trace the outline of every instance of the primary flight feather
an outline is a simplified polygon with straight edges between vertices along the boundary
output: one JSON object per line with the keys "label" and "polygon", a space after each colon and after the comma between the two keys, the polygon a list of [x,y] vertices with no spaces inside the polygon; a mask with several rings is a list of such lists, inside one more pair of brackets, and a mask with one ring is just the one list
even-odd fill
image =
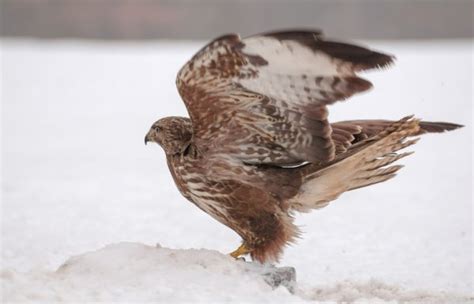
{"label": "primary flight feather", "polygon": [[153,141],[161,145],[165,152],[170,171],[180,192],[202,210],[232,229],[243,238],[242,245],[230,255],[237,257],[247,253],[260,262],[278,260],[285,246],[300,235],[292,216],[294,211],[305,212],[325,206],[344,192],[382,182],[394,177],[401,166],[392,163],[410,154],[397,152],[418,140],[408,138],[428,132],[440,132],[457,129],[460,125],[442,122],[423,122],[408,116],[397,121],[377,120],[358,120],[329,123],[327,106],[370,88],[373,84],[355,74],[360,71],[388,66],[393,62],[394,57],[359,46],[325,40],[319,31],[280,31],[252,36],[242,39],[236,34],[226,35],[216,39],[201,49],[178,73],[176,84],[190,117],[165,117],[154,123],[145,138],[145,142]]}

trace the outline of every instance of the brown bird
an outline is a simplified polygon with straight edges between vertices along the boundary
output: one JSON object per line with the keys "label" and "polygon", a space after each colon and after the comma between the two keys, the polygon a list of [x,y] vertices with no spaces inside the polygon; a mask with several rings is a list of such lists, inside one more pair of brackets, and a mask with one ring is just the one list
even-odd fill
{"label": "brown bird", "polygon": [[182,195],[205,212],[240,235],[243,240],[242,245],[230,255],[237,257],[246,254],[261,262],[277,261],[286,245],[296,240],[300,233],[292,221],[294,212],[306,212],[325,206],[344,192],[392,179],[401,166],[392,163],[410,154],[397,152],[419,140],[408,138],[428,132],[441,132],[462,127],[457,124],[441,122],[425,122],[408,116],[397,121],[379,120],[358,120],[329,123],[327,106],[370,88],[373,84],[357,76],[356,72],[390,65],[395,58],[360,46],[325,40],[319,31],[280,31],[252,36],[242,39],[236,34],[225,35],[212,41],[198,52],[178,73],[176,83],[190,117],[165,117],[154,123],[144,140],[158,143],[165,151],[169,168],[176,184]]}

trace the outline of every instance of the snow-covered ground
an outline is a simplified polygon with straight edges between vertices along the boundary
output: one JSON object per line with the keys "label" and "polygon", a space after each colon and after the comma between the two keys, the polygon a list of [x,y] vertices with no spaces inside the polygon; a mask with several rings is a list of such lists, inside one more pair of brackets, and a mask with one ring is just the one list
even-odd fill
{"label": "snow-covered ground", "polygon": [[[149,127],[158,118],[169,115],[187,115],[174,86],[175,73],[202,43],[133,43],[51,42],[3,40],[2,45],[2,270],[0,274],[4,302],[27,301],[208,301],[270,302],[383,300],[388,301],[473,302],[472,151],[473,41],[414,43],[367,43],[372,46],[398,56],[397,64],[389,70],[369,73],[365,76],[376,84],[372,91],[333,106],[330,115],[332,121],[354,118],[398,118],[411,113],[428,120],[443,120],[465,124],[466,128],[445,134],[426,135],[413,149],[416,153],[403,161],[406,166],[395,180],[345,194],[326,208],[296,217],[305,234],[298,244],[287,249],[280,265],[296,267],[297,281],[296,294],[291,294],[283,287],[272,290],[242,262],[237,262],[222,254],[233,250],[241,242],[237,235],[186,201],[178,192],[167,169],[163,153],[158,146],[143,146],[143,138]],[[73,256],[66,266],[55,270]]]}

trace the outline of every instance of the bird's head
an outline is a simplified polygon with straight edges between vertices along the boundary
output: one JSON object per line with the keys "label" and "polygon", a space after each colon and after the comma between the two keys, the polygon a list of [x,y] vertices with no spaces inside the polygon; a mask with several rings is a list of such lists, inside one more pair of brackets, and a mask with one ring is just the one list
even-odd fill
{"label": "bird's head", "polygon": [[162,147],[167,155],[173,155],[183,153],[190,144],[192,136],[192,125],[190,119],[182,117],[165,117],[155,122],[151,127],[145,137],[145,145],[149,142],[156,142]]}

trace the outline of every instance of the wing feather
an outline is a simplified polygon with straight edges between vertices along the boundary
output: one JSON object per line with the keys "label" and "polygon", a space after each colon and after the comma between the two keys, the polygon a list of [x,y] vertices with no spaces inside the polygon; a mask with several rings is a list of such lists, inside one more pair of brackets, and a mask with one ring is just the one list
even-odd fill
{"label": "wing feather", "polygon": [[178,73],[177,86],[192,119],[195,145],[202,150],[211,148],[214,154],[229,155],[246,163],[285,166],[309,161],[321,163],[327,162],[335,158],[336,148],[332,136],[332,129],[327,119],[327,105],[371,88],[371,83],[357,76],[356,71],[385,66],[392,62],[393,57],[358,46],[324,40],[320,32],[310,31],[285,31],[256,35],[243,39],[234,34],[222,36],[211,42],[198,52]]}
{"label": "wing feather", "polygon": [[[340,154],[349,150],[351,146],[376,135],[395,123],[395,121],[387,120],[353,120],[349,121],[343,121],[330,124],[333,130],[332,137],[334,143],[336,147],[336,154]],[[420,127],[418,133],[415,135],[420,135],[426,133],[438,133],[456,129],[463,126],[452,123],[440,122],[420,121],[419,125]]]}
{"label": "wing feather", "polygon": [[293,208],[298,211],[306,212],[312,209],[323,207],[343,193],[347,191],[382,182],[394,177],[396,173],[403,166],[390,164],[412,153],[408,152],[396,154],[396,152],[416,143],[417,139],[407,139],[420,133],[419,121],[410,117],[406,117],[387,126],[382,132],[355,145],[355,149],[339,155],[334,162],[321,169],[312,164],[304,168],[310,174],[305,174],[303,184],[299,192],[290,202]]}

